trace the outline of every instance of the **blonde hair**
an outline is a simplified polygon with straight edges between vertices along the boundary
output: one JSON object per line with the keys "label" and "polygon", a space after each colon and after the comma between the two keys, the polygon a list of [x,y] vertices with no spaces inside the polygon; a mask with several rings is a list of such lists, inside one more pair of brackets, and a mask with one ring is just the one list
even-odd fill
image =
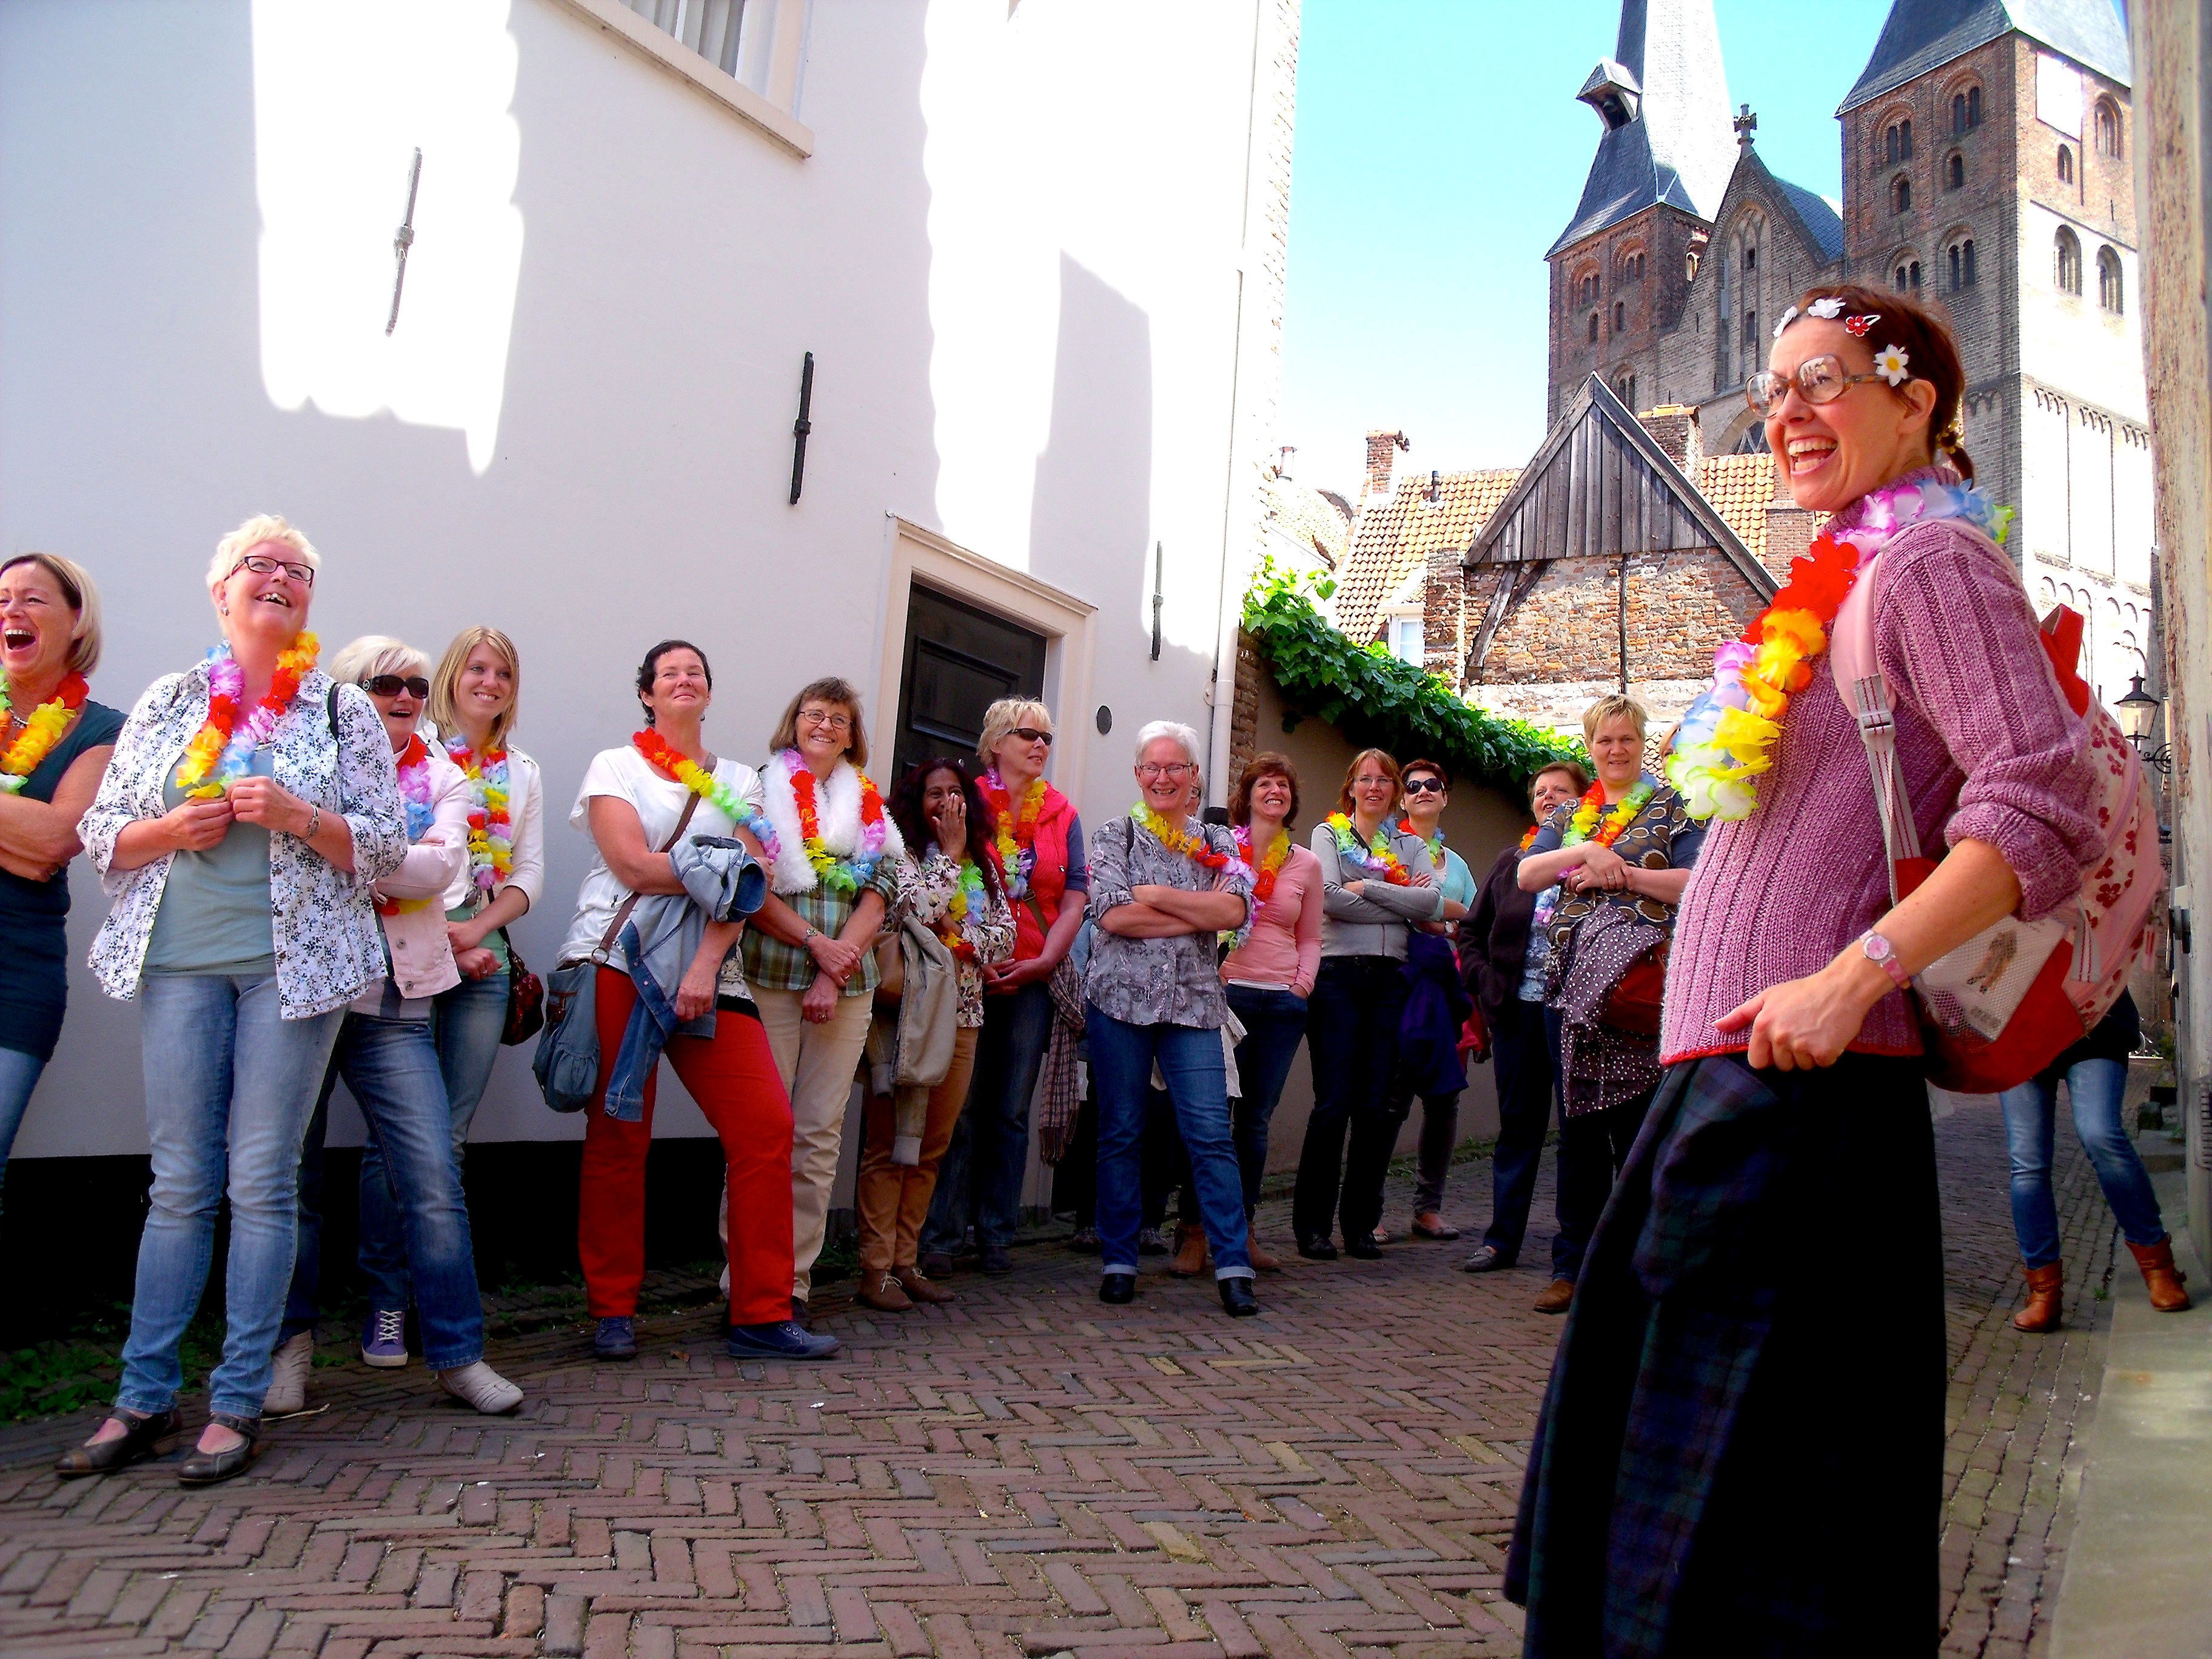
{"label": "blonde hair", "polygon": [[340,684],[357,684],[380,674],[406,675],[411,672],[427,673],[430,665],[426,653],[391,635],[363,635],[348,643],[336,653],[326,670],[333,680]]}
{"label": "blonde hair", "polygon": [[1583,722],[1587,744],[1594,744],[1598,732],[1604,724],[1617,718],[1627,718],[1633,726],[1639,743],[1644,739],[1648,723],[1647,714],[1640,704],[1626,696],[1615,694],[1601,698],[1583,711]]}
{"label": "blonde hair", "polygon": [[455,697],[459,678],[478,645],[489,646],[505,662],[511,674],[512,691],[508,706],[493,719],[488,746],[501,749],[518,717],[520,684],[519,654],[511,639],[501,630],[484,625],[473,625],[462,630],[448,645],[433,675],[427,712],[441,735],[451,739],[462,730]]}
{"label": "blonde hair", "polygon": [[798,746],[797,720],[801,708],[810,701],[842,705],[851,720],[850,740],[844,757],[857,769],[866,768],[868,751],[860,695],[851,683],[837,676],[821,678],[804,686],[786,708],[768,744],[772,754]]}
{"label": "blonde hair", "polygon": [[320,556],[305,536],[294,527],[281,515],[257,514],[218,542],[209,571],[210,588],[221,585],[234,571],[239,560],[254,547],[263,544],[277,544],[291,550],[303,562],[319,574]]}
{"label": "blonde hair", "polygon": [[1042,702],[1022,698],[1005,698],[994,702],[986,711],[976,745],[977,757],[988,765],[996,765],[995,747],[1017,728],[1027,726],[1034,727],[1040,720],[1048,729],[1054,726],[1054,718],[1049,708]]}
{"label": "blonde hair", "polygon": [[63,599],[76,615],[71,631],[72,647],[68,661],[69,671],[90,678],[100,660],[102,641],[100,600],[88,573],[75,561],[56,555],[34,551],[13,556],[0,562],[0,574],[19,564],[32,563],[46,570],[60,586]]}

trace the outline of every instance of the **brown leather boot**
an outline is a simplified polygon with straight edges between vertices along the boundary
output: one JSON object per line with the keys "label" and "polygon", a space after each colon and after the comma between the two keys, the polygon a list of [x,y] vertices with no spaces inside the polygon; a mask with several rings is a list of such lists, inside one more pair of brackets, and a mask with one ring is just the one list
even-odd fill
{"label": "brown leather boot", "polygon": [[959,1300],[957,1293],[923,1274],[916,1266],[897,1268],[894,1275],[908,1297],[916,1302],[939,1304]]}
{"label": "brown leather boot", "polygon": [[2160,1312],[2187,1310],[2193,1304],[2184,1286],[2185,1276],[2174,1264],[2170,1236],[2150,1246],[2137,1246],[2131,1243],[2127,1246],[2136,1260],[2147,1286],[2152,1308]]}
{"label": "brown leather boot", "polygon": [[1203,1226],[1183,1222],[1177,1228],[1177,1248],[1167,1270],[1172,1274],[1180,1277],[1196,1277],[1206,1267],[1209,1252]]}
{"label": "brown leather boot", "polygon": [[855,1298],[872,1309],[891,1313],[908,1311],[914,1305],[897,1278],[887,1271],[871,1269],[861,1273],[862,1283]]}
{"label": "brown leather boot", "polygon": [[1281,1271],[1281,1264],[1279,1258],[1260,1243],[1255,1236],[1248,1236],[1247,1246],[1249,1259],[1256,1271],[1273,1273]]}
{"label": "brown leather boot", "polygon": [[2029,1293],[2027,1305],[2013,1317],[2014,1327],[2024,1332],[2042,1333],[2057,1329],[2061,1322],[2061,1305],[2063,1288],[2063,1261],[2054,1261],[2042,1267],[2022,1267]]}

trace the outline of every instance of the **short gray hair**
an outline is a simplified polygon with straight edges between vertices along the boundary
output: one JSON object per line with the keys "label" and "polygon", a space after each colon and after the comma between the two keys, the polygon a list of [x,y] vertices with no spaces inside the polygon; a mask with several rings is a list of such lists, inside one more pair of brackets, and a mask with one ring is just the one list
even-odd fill
{"label": "short gray hair", "polygon": [[226,581],[240,561],[257,545],[273,543],[289,550],[291,562],[303,562],[319,574],[320,556],[305,536],[279,514],[256,514],[218,542],[209,571],[209,584],[211,588]]}
{"label": "short gray hair", "polygon": [[371,635],[357,638],[338,650],[327,669],[331,679],[340,684],[358,683],[385,673],[404,677],[411,674],[428,676],[430,665],[427,653],[392,636]]}
{"label": "short gray hair", "polygon": [[1164,720],[1155,720],[1144,726],[1137,735],[1135,757],[1140,763],[1146,749],[1155,742],[1164,739],[1174,740],[1182,749],[1188,761],[1195,765],[1200,763],[1199,736],[1194,728],[1183,723]]}

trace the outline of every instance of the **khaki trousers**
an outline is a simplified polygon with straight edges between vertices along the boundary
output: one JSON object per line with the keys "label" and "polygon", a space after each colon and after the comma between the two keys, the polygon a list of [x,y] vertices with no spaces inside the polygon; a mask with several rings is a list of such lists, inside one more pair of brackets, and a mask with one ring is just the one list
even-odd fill
{"label": "khaki trousers", "polygon": [[842,996],[830,1021],[809,1024],[801,1015],[801,992],[757,988],[752,991],[777,1068],[791,1099],[793,1118],[792,1186],[794,1270],[793,1296],[803,1301],[810,1296],[811,1269],[823,1246],[827,1212],[840,1157],[843,1122],[865,1045],[873,1004],[871,994]]}
{"label": "khaki trousers", "polygon": [[931,1091],[918,1163],[909,1167],[890,1162],[894,1132],[893,1101],[888,1097],[866,1096],[864,1109],[864,1136],[856,1194],[860,1266],[865,1273],[876,1274],[916,1266],[918,1234],[928,1213],[940,1164],[964,1104],[974,1066],[980,1027],[959,1027],[952,1061],[945,1078]]}

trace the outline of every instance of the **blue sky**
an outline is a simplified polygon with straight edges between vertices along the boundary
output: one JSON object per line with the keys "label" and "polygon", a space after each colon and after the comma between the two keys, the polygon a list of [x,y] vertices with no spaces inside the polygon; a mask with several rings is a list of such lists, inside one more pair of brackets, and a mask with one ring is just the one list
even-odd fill
{"label": "blue sky", "polygon": [[[1298,446],[1297,476],[1319,486],[1357,489],[1368,428],[1402,428],[1413,443],[1401,470],[1519,465],[1542,437],[1546,345],[1546,250],[1569,220],[1600,133],[1599,118],[1573,98],[1594,63],[1615,49],[1619,0],[1304,0],[1285,334],[1284,441]],[[1825,0],[1810,9],[1763,0],[1714,0],[1732,106],[1748,101],[1759,116],[1758,149],[1779,175],[1839,200],[1839,129],[1832,112],[1871,55],[1889,0]]]}

